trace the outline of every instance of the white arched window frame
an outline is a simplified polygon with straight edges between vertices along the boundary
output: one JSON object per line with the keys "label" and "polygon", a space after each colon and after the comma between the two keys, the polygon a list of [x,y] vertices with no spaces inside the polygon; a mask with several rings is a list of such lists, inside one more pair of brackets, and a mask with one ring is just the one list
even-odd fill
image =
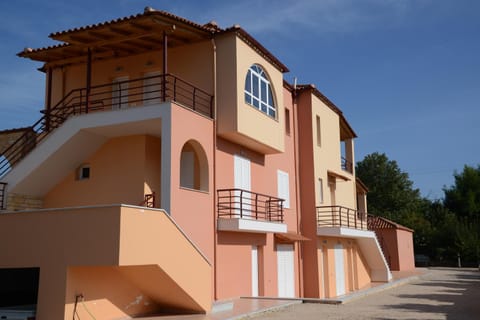
{"label": "white arched window frame", "polygon": [[276,119],[276,110],[271,84],[267,76],[267,75],[261,67],[257,65],[252,65],[249,69],[247,73],[245,84],[245,102],[247,103],[271,117]]}

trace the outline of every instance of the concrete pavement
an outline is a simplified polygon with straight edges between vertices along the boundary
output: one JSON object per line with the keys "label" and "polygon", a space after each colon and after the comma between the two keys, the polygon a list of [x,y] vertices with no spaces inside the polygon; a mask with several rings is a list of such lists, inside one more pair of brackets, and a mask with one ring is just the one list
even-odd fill
{"label": "concrete pavement", "polygon": [[245,319],[265,320],[272,319],[278,320],[287,319],[369,319],[439,319],[458,320],[480,319],[480,271],[476,269],[467,269],[439,268],[430,270],[409,283],[386,290],[380,290],[343,304],[334,305],[314,303],[295,304],[284,308],[251,316],[246,316]]}

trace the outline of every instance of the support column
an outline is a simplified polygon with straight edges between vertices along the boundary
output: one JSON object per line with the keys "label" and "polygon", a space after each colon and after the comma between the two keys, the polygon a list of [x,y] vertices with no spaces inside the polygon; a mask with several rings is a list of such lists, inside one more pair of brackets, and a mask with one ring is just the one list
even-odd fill
{"label": "support column", "polygon": [[92,56],[92,52],[90,48],[88,48],[87,57],[86,79],[86,98],[85,113],[88,113],[90,105],[90,101],[91,81],[91,72]]}
{"label": "support column", "polygon": [[164,31],[163,34],[163,72],[162,91],[162,101],[165,102],[166,100],[166,76],[168,72],[168,52],[167,54],[168,48],[168,39],[166,31]]}
{"label": "support column", "polygon": [[52,68],[48,68],[47,73],[47,83],[48,89],[47,93],[46,110],[46,121],[45,125],[46,127],[46,131],[49,132],[50,130],[50,122],[51,118],[50,115],[52,100],[52,74],[53,70]]}

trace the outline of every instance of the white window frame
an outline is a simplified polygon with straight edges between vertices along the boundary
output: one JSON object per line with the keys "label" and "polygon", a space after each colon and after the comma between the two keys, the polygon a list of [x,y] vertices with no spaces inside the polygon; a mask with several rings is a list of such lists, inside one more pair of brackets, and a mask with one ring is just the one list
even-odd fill
{"label": "white window frame", "polygon": [[[79,167],[78,166],[77,173],[77,180],[86,180],[90,179],[91,173],[91,168],[90,164],[84,164]],[[88,169],[88,175],[84,175],[84,169]]]}
{"label": "white window frame", "polygon": [[[264,70],[259,65],[253,64],[247,72],[244,91],[245,95],[245,102],[250,105],[264,113],[270,117],[276,119],[277,115],[277,110],[275,104],[272,86]],[[254,77],[259,80],[254,82]]]}

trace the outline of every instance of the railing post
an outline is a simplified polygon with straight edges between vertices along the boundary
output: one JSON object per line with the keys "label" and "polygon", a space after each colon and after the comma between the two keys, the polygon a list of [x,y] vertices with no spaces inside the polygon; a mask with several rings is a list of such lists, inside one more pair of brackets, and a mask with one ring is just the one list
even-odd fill
{"label": "railing post", "polygon": [[355,229],[358,229],[357,223],[358,215],[358,211],[356,210],[354,210],[354,217],[355,225]]}
{"label": "railing post", "polygon": [[338,206],[339,218],[339,226],[342,227],[342,207]]}
{"label": "railing post", "polygon": [[196,98],[196,87],[194,87],[193,90],[193,95],[192,99],[193,97],[192,103],[194,112],[196,109],[196,104],[195,106]]}
{"label": "railing post", "polygon": [[[230,218],[232,218],[232,215],[233,217],[235,210],[234,212],[233,206],[234,208],[234,202],[235,204],[234,200],[235,200],[233,196],[232,198],[232,190],[229,190],[229,197],[230,205],[229,210]],[[234,197],[235,195],[235,190],[234,192]]]}
{"label": "railing post", "polygon": [[280,204],[280,222],[284,223],[283,222],[283,210],[284,206],[283,205],[284,201],[281,201]]}
{"label": "railing post", "polygon": [[347,227],[350,228],[350,210],[351,209],[347,208]]}
{"label": "railing post", "polygon": [[88,113],[89,109],[91,84],[91,73],[92,57],[92,53],[90,48],[88,48],[87,57],[87,73],[86,78],[87,76],[86,83],[86,100],[85,113]]}
{"label": "railing post", "polygon": [[258,220],[258,194],[255,194],[255,219]]}
{"label": "railing post", "polygon": [[167,35],[165,30],[163,33],[163,75],[162,92],[163,102],[167,101],[166,100],[166,77],[168,70],[168,57],[167,53],[168,45],[168,40]]}
{"label": "railing post", "polygon": [[213,102],[214,96],[211,96],[210,99],[210,103],[209,107],[210,117],[213,118],[214,118],[213,109]]}
{"label": "railing post", "polygon": [[243,190],[240,190],[240,218],[243,218]]}
{"label": "railing post", "polygon": [[176,101],[177,101],[176,89],[177,87],[177,79],[175,76],[173,82],[174,82],[173,87],[173,100]]}

